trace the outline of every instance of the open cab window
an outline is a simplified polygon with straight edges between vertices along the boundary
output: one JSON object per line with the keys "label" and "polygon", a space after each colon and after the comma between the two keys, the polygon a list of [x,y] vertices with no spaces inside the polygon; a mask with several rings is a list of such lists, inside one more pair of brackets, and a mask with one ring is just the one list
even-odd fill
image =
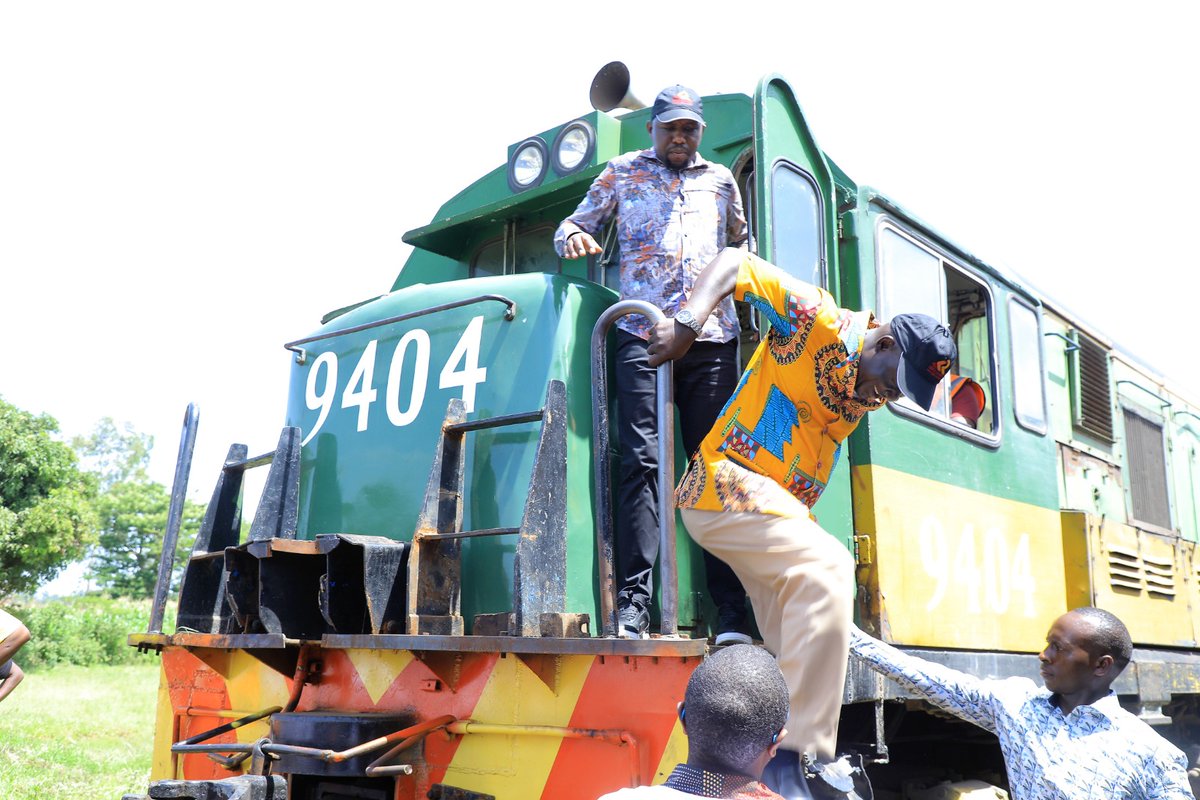
{"label": "open cab window", "polygon": [[990,289],[949,256],[931,244],[890,221],[884,221],[878,229],[876,251],[878,283],[877,315],[882,321],[902,313],[923,313],[941,321],[953,333],[958,349],[958,357],[935,395],[933,406],[927,413],[905,398],[892,405],[902,412],[929,419],[936,424],[964,437],[992,444],[998,440],[998,428],[994,304]]}

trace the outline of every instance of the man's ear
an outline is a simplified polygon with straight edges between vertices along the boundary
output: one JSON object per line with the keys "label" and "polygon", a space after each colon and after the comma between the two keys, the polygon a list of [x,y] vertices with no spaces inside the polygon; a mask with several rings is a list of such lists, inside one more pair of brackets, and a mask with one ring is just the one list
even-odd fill
{"label": "man's ear", "polygon": [[1105,654],[1096,659],[1094,670],[1094,674],[1099,677],[1107,676],[1111,671],[1116,662],[1111,655]]}
{"label": "man's ear", "polygon": [[885,352],[892,349],[896,346],[896,339],[890,334],[881,334],[876,340],[876,349],[881,352]]}
{"label": "man's ear", "polygon": [[652,136],[653,134],[653,120],[647,122],[646,127],[647,133]]}
{"label": "man's ear", "polygon": [[677,716],[678,716],[682,727],[686,735],[686,716],[684,702],[680,701],[677,705]]}
{"label": "man's ear", "polygon": [[774,758],[782,742],[785,738],[787,734],[787,730],[786,727],[780,730],[775,739],[772,745],[768,748],[768,752],[771,758]]}

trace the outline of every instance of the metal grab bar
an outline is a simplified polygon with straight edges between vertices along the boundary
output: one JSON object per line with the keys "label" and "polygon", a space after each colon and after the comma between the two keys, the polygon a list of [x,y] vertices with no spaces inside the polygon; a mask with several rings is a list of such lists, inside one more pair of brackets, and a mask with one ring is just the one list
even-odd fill
{"label": "metal grab bar", "polygon": [[[607,333],[612,324],[621,317],[631,314],[642,314],[655,323],[667,319],[662,311],[644,300],[625,300],[612,305],[597,320],[591,337],[592,365],[593,434],[597,549],[599,562],[600,608],[603,636],[617,636],[616,604],[613,559],[614,544],[609,454],[609,433],[607,357]],[[677,636],[678,614],[675,536],[675,512],[672,500],[674,487],[674,422],[672,362],[668,361],[657,367],[656,415],[658,424],[658,456],[659,580],[661,599],[661,633],[665,636]]]}
{"label": "metal grab bar", "polygon": [[161,633],[174,563],[175,550],[181,525],[198,425],[199,412],[195,403],[189,403],[185,412],[168,514],[153,603],[147,633],[154,634]]}
{"label": "metal grab bar", "polygon": [[505,304],[504,320],[509,321],[515,320],[516,310],[516,302],[505,296],[494,294],[487,294],[447,303],[383,319],[377,320],[338,330],[319,334],[283,344],[284,348],[296,353],[296,364],[305,364],[307,355],[305,349],[299,346],[306,344],[389,324],[424,315],[487,301],[495,301]]}
{"label": "metal grab bar", "polygon": [[[440,717],[420,722],[408,727],[354,746],[341,751],[273,742],[265,737],[253,743],[225,743],[201,744],[203,740],[248,722],[250,718],[226,725],[172,745],[172,753],[204,753],[209,754],[232,753],[241,755],[229,760],[239,763],[249,756],[258,753],[271,760],[285,754],[316,759],[325,763],[338,763],[394,745],[387,753],[370,764],[366,770],[368,775],[411,774],[412,765],[383,765],[384,761],[438,729],[446,727],[457,721],[453,714]],[[280,709],[276,707],[259,713],[254,720]]]}

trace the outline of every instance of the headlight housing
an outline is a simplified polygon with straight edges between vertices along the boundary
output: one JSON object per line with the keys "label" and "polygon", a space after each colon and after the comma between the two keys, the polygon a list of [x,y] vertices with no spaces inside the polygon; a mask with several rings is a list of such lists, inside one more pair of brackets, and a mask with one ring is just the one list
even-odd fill
{"label": "headlight housing", "polygon": [[594,129],[588,121],[580,119],[572,122],[563,127],[555,139],[551,149],[554,169],[560,175],[566,175],[577,171],[588,165],[595,149],[596,137]]}
{"label": "headlight housing", "polygon": [[539,185],[544,180],[548,167],[548,155],[546,143],[536,136],[522,142],[514,148],[513,155],[508,164],[508,181],[511,191],[521,192]]}

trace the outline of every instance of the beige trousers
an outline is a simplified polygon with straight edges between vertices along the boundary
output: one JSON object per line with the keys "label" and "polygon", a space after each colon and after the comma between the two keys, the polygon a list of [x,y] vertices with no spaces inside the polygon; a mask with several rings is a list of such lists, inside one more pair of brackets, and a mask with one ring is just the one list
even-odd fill
{"label": "beige trousers", "polygon": [[729,565],[740,579],[752,603],[755,617],[767,649],[775,655],[790,692],[790,713],[783,748],[813,754],[825,761],[834,757],[846,672],[854,593],[854,561],[845,546],[807,517],[787,517],[763,514],[701,511],[683,508],[681,516],[693,540]]}

